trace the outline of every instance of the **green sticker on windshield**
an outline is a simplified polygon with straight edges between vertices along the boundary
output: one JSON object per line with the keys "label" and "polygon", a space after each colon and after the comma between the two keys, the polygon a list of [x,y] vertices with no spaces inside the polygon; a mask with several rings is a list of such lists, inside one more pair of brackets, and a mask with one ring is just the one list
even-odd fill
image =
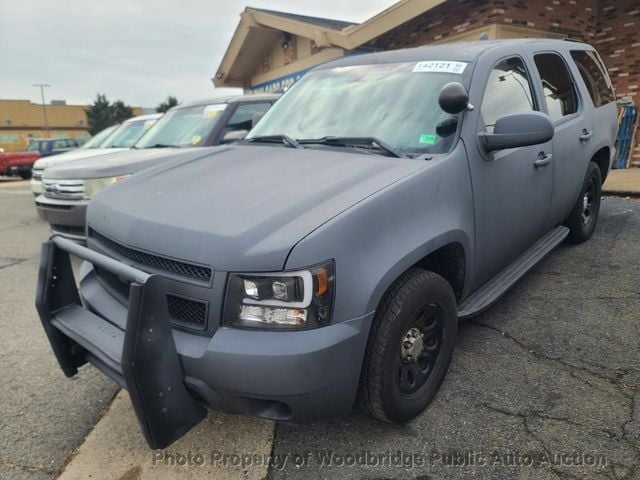
{"label": "green sticker on windshield", "polygon": [[419,136],[419,143],[424,144],[432,145],[436,143],[436,141],[437,137],[435,135],[423,134]]}

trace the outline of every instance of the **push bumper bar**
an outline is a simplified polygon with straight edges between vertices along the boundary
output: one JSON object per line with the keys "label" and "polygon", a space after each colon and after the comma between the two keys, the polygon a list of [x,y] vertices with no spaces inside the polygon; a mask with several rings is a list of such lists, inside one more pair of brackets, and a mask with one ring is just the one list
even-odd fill
{"label": "push bumper bar", "polygon": [[[80,366],[88,362],[128,390],[137,417],[146,440],[152,449],[165,448],[182,436],[206,416],[207,410],[194,399],[185,386],[182,368],[175,344],[164,297],[166,290],[163,277],[151,275],[56,235],[43,244],[37,289],[36,306],[45,331],[58,362],[67,377],[73,377]],[[130,283],[129,307],[124,330],[83,307],[72,269],[70,255],[78,257],[114,274]]]}

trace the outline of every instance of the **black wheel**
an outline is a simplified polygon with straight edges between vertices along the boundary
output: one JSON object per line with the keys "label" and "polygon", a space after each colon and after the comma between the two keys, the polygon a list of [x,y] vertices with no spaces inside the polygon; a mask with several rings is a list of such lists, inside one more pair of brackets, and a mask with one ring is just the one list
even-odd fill
{"label": "black wheel", "polygon": [[19,172],[20,177],[24,180],[30,179],[32,177],[32,173],[31,170],[23,170]]}
{"label": "black wheel", "polygon": [[583,187],[574,207],[571,213],[564,224],[571,230],[567,238],[569,242],[578,244],[586,241],[591,238],[596,226],[600,208],[601,198],[601,189],[602,181],[600,169],[596,163],[592,162],[589,165]]}
{"label": "black wheel", "polygon": [[454,293],[447,281],[435,273],[418,269],[411,269],[396,281],[385,295],[374,318],[364,362],[360,388],[361,403],[367,413],[380,420],[395,423],[404,423],[414,418],[424,410],[434,397],[447,371],[455,344],[457,329],[457,306]]}

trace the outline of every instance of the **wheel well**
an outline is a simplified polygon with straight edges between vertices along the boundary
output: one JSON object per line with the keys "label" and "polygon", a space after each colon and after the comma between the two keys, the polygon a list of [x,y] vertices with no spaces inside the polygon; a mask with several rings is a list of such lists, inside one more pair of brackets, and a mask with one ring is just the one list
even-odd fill
{"label": "wheel well", "polygon": [[608,174],[609,167],[610,163],[610,151],[608,147],[604,147],[597,152],[592,158],[591,161],[595,162],[599,166],[602,177],[602,182],[603,184]]}
{"label": "wheel well", "polygon": [[465,255],[463,246],[458,243],[452,243],[442,247],[426,256],[412,266],[431,271],[443,277],[451,286],[456,296],[456,300],[460,300],[464,287],[465,271]]}

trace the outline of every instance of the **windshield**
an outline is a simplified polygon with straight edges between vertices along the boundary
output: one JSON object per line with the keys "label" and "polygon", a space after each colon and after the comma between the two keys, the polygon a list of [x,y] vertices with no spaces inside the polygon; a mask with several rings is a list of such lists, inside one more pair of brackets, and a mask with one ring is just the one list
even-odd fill
{"label": "windshield", "polygon": [[211,104],[198,106],[177,108],[166,113],[157,123],[152,130],[135,145],[136,148],[173,147],[201,146],[213,129],[226,107],[226,104]]}
{"label": "windshield", "polygon": [[101,148],[102,143],[105,143],[113,132],[118,128],[118,124],[104,129],[95,135],[89,140],[83,144],[82,149],[92,149]]}
{"label": "windshield", "polygon": [[462,82],[462,75],[468,65],[463,62],[412,62],[401,63],[353,66],[314,71],[306,75],[277,102],[246,138],[250,139],[262,136],[285,135],[295,140],[316,139],[327,137],[373,137],[404,153],[440,153],[449,151],[456,130],[437,128],[440,123],[452,118],[438,106],[438,95],[444,85],[453,81]]}
{"label": "windshield", "polygon": [[100,148],[131,148],[155,122],[155,120],[136,120],[138,121],[123,122],[117,129],[104,143]]}

